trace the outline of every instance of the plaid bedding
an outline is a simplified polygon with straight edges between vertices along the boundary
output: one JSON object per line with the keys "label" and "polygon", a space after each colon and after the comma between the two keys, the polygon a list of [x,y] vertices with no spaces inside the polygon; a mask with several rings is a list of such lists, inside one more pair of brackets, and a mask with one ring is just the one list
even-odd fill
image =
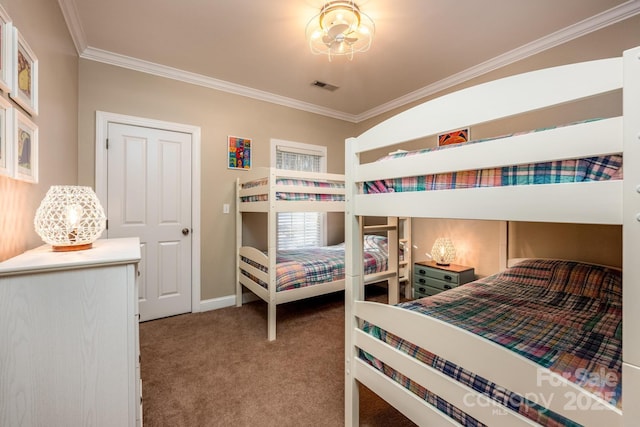
{"label": "plaid bedding", "polygon": [[[575,262],[555,260],[527,260],[503,272],[434,296],[399,304],[405,308],[429,315],[479,335],[511,350],[559,374],[621,408],[622,292],[621,272],[613,269]],[[576,424],[518,395],[372,325],[366,324],[364,329],[384,341],[497,401],[544,426],[575,426]],[[471,426],[481,425],[478,421],[465,414],[462,409],[454,407],[420,385],[413,382],[361,350],[361,357],[383,372],[464,425]]]}
{"label": "plaid bedding", "polygon": [[[345,201],[344,195],[334,194],[297,193],[288,192],[277,192],[276,195],[277,200],[299,201]],[[282,178],[276,178],[276,185],[307,186],[321,188],[344,188],[344,183],[323,181],[301,180]],[[268,194],[265,194],[251,196],[241,197],[241,202],[249,202],[268,201]],[[250,182],[242,185],[243,188],[251,188],[262,185],[267,185],[269,179],[266,178]]]}
{"label": "plaid bedding", "polygon": [[[343,279],[345,274],[345,250],[344,243],[336,245],[324,247],[315,247],[277,251],[276,291],[278,292]],[[364,269],[366,275],[387,270],[388,256],[387,237],[367,234],[364,241]],[[243,270],[240,272],[267,289],[267,284]],[[242,257],[244,261],[263,271],[268,273],[268,268]]]}
{"label": "plaid bedding", "polygon": [[[613,179],[622,179],[622,155],[616,155],[599,156],[587,158],[518,165],[478,170],[472,170],[421,176],[398,178],[364,182],[361,186],[361,192],[365,194],[397,192],[420,191],[502,186],[548,184],[606,180]],[[394,158],[398,158],[416,155],[438,150],[455,148],[462,144],[452,144],[439,147],[396,153],[383,157],[378,161]],[[473,144],[533,132],[549,129],[545,128],[532,131],[506,135],[495,138],[474,140],[464,145]]]}

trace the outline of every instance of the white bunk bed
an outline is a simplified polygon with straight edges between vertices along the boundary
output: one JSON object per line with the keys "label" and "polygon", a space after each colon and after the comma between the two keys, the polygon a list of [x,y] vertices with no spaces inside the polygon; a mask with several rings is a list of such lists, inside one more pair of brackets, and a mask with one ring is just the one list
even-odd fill
{"label": "white bunk bed", "polygon": [[[268,340],[276,339],[276,305],[343,290],[345,285],[344,273],[340,279],[292,288],[277,287],[278,279],[276,236],[277,230],[277,214],[281,212],[344,212],[345,203],[344,175],[338,174],[304,172],[271,168],[256,168],[243,174],[243,178],[236,181],[236,246],[237,250],[236,283],[236,305],[241,307],[243,287],[249,290],[268,304]],[[398,218],[389,218],[385,224],[365,227],[367,233],[382,235],[387,235],[385,240],[388,256],[386,260],[387,268],[381,271],[373,265],[373,261],[380,261],[380,254],[377,247],[373,247],[370,259],[372,263],[372,273],[366,275],[365,283],[388,282],[389,302],[394,303],[398,301],[399,286],[398,273]],[[243,214],[248,212],[267,213],[267,251],[246,245],[243,241]],[[284,274],[290,274],[290,270],[285,269]]]}
{"label": "white bunk bed", "polygon": [[[363,351],[489,426],[539,425],[502,406],[496,407],[473,390],[365,332],[362,324],[373,325],[523,396],[537,396],[551,399],[550,410],[584,426],[633,426],[640,420],[640,312],[637,308],[640,299],[640,196],[640,57],[640,47],[625,52],[622,57],[556,67],[513,76],[461,90],[427,102],[388,119],[358,137],[346,140],[346,243],[347,247],[346,302],[345,426],[358,426],[358,383],[362,383],[419,425],[459,425],[454,420],[363,360],[359,355]],[[499,345],[445,322],[394,306],[364,301],[363,294],[359,217],[375,215],[596,224],[621,224],[623,231],[623,296],[622,409],[608,403],[562,377]],[[601,155],[619,153],[624,157],[624,179],[590,182],[367,194],[361,192],[362,183],[379,180]],[[623,116],[589,122],[378,162],[361,163],[361,154],[416,139],[570,102],[622,89]],[[540,374],[549,380],[540,382]],[[487,403],[470,405],[469,401]]]}

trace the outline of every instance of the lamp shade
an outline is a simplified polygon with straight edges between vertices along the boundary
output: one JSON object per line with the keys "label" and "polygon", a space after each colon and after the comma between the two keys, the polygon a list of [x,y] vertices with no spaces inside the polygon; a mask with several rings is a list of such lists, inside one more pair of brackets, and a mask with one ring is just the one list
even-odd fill
{"label": "lamp shade", "polygon": [[436,239],[432,248],[431,256],[436,263],[440,265],[449,265],[455,259],[456,255],[456,251],[454,245],[450,239],[445,237],[441,237]]}
{"label": "lamp shade", "polygon": [[36,212],[34,223],[36,233],[41,237],[43,241],[51,245],[54,251],[68,251],[89,249],[94,241],[98,239],[104,230],[106,221],[104,211],[95,193],[90,187],[80,186],[63,186],[55,185],[49,189]]}

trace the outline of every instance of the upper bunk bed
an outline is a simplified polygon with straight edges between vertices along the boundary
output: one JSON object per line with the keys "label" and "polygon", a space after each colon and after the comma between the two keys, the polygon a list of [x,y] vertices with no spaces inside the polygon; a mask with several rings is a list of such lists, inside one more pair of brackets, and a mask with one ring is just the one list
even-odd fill
{"label": "upper bunk bed", "polygon": [[[358,137],[347,139],[345,163],[347,200],[346,219],[347,271],[345,425],[358,425],[358,381],[374,391],[419,425],[575,425],[596,426],[633,425],[640,416],[640,313],[635,306],[640,300],[640,266],[635,259],[640,249],[640,47],[626,51],[622,57],[560,66],[507,77],[454,92],[424,103],[388,119]],[[535,261],[438,295],[399,307],[363,301],[360,216],[392,216],[623,225],[623,272],[577,263]],[[622,399],[592,392],[566,375],[568,368],[588,376],[591,365],[556,368],[551,361],[536,363],[531,353],[510,351],[499,336],[501,329],[479,334],[477,321],[457,323],[443,314],[418,312],[417,306],[465,306],[472,288],[486,295],[509,282],[505,295],[525,288],[513,278],[523,275],[531,282],[530,268],[567,276],[566,289],[557,290],[557,277],[552,275],[542,293],[558,292],[558,297],[577,298],[581,306],[592,300],[596,313],[585,311],[556,312],[554,320],[541,328],[553,328],[576,316],[605,316],[609,323],[585,322],[580,327],[613,329],[617,332],[603,332],[587,351],[617,367],[614,385],[621,386]],[[370,152],[414,140],[577,101],[622,89],[622,116],[586,121],[484,140],[366,163],[360,161]],[[581,170],[567,179],[535,177],[524,185],[504,173],[513,170],[552,170],[556,168]],[[525,405],[515,405],[506,390],[522,399],[534,397],[537,415],[526,413]],[[461,174],[480,176],[461,190],[449,185]],[[561,305],[552,299],[544,306],[530,309],[528,316],[543,315]],[[486,397],[479,382],[500,393],[507,407]],[[603,173],[582,173],[596,162],[595,170],[623,160],[625,164]],[[569,279],[597,275],[605,285],[589,285]],[[614,355],[602,356],[596,348],[605,341]],[[494,314],[510,313],[514,305],[502,305]],[[464,385],[449,376],[478,378]],[[413,182],[411,191],[393,185],[404,182]],[[407,353],[436,355],[417,360]],[[404,387],[429,391],[421,397]],[[515,322],[504,330],[516,333],[520,330]],[[484,181],[486,175],[498,174],[500,179]],[[393,337],[385,343],[378,338],[383,336]],[[481,301],[476,313],[486,310]],[[436,408],[447,407],[448,415]],[[521,299],[518,304],[533,302]]]}
{"label": "upper bunk bed", "polygon": [[[247,289],[268,304],[268,340],[276,339],[276,305],[343,290],[344,286],[345,261],[344,242],[329,246],[288,249],[277,248],[277,214],[285,212],[344,212],[345,198],[344,175],[268,168],[256,168],[237,180],[236,189],[237,196],[236,235],[237,260],[236,277],[236,306],[242,306],[243,289]],[[366,227],[366,235],[363,239],[366,283],[388,282],[390,302],[398,302],[399,242],[398,218],[388,218],[384,224]],[[247,244],[243,240],[243,213],[267,213],[267,249],[263,250]]]}
{"label": "upper bunk bed", "polygon": [[238,181],[237,194],[237,208],[239,212],[262,212],[266,213],[289,212],[343,212],[345,198],[344,175],[340,174],[320,173],[262,167],[250,170]]}

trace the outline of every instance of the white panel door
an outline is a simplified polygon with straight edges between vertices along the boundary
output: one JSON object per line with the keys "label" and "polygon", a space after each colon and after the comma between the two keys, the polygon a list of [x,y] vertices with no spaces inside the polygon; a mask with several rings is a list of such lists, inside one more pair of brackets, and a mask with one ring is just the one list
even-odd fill
{"label": "white panel door", "polygon": [[139,299],[140,317],[142,321],[191,312],[191,149],[191,134],[116,123],[109,123],[107,159],[108,181],[107,238],[140,237],[141,247]]}

